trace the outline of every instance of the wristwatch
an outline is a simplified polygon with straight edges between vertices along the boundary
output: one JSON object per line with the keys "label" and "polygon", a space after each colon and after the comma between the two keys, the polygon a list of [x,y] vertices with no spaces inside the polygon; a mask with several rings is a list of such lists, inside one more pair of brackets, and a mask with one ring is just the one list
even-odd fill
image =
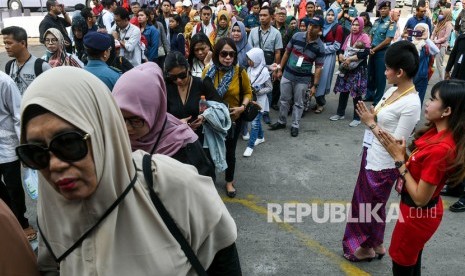
{"label": "wristwatch", "polygon": [[405,163],[405,161],[395,161],[395,167],[398,169],[402,167]]}
{"label": "wristwatch", "polygon": [[281,70],[282,69],[280,65],[279,64],[276,66],[276,70]]}
{"label": "wristwatch", "polygon": [[317,88],[319,87],[319,84],[313,84],[314,87]]}

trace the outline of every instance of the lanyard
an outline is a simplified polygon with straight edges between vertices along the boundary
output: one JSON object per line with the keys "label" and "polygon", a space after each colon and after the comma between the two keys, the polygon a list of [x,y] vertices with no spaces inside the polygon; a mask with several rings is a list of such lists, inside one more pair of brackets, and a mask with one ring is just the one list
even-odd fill
{"label": "lanyard", "polygon": [[383,108],[388,106],[392,104],[404,96],[416,87],[414,86],[411,87],[405,91],[391,102],[387,103],[386,104],[386,99],[385,101],[381,103],[379,107],[375,108],[375,115],[377,115]]}
{"label": "lanyard", "polygon": [[265,49],[265,45],[268,38],[271,32],[270,28],[269,30],[268,28],[268,32],[266,37],[262,45],[262,31],[260,26],[259,31],[259,47],[263,49],[264,51]]}
{"label": "lanyard", "polygon": [[16,73],[15,82],[18,83],[20,82],[20,73],[25,65],[26,65],[29,60],[31,59],[32,55],[30,54],[29,58],[24,62],[22,66],[20,66],[19,67],[18,62],[16,59],[16,64],[17,68],[18,68]]}

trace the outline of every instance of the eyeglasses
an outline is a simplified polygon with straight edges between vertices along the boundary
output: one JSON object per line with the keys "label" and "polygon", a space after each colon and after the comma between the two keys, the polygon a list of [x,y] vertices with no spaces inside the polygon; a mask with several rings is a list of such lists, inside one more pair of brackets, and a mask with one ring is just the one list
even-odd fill
{"label": "eyeglasses", "polygon": [[135,116],[134,117],[124,118],[126,125],[130,125],[133,128],[142,128],[145,124],[145,120],[142,119],[142,118]]}
{"label": "eyeglasses", "polygon": [[168,78],[172,81],[177,81],[175,80],[180,79],[182,80],[186,78],[187,78],[188,74],[187,71],[174,75],[175,74],[168,74],[167,78]]}
{"label": "eyeglasses", "polygon": [[222,51],[221,50],[220,55],[222,58],[226,58],[228,56],[232,58],[234,58],[236,53],[235,51]]}
{"label": "eyeglasses", "polygon": [[43,40],[45,41],[44,42],[47,44],[55,44],[59,41],[58,40],[57,38],[50,38],[52,39],[47,38]]}
{"label": "eyeglasses", "polygon": [[52,139],[48,147],[44,147],[37,144],[24,144],[16,147],[16,154],[24,165],[32,169],[38,170],[47,168],[49,166],[50,158],[49,152],[51,152],[58,158],[66,162],[75,162],[84,158],[88,152],[88,148],[86,140],[90,138],[90,134],[83,134],[73,131],[59,134]]}

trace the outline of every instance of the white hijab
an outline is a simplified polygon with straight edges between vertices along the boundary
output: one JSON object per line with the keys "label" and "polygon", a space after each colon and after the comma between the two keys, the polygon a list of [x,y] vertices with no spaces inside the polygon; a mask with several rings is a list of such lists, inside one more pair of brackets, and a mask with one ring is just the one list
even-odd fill
{"label": "white hijab", "polygon": [[[22,115],[31,104],[39,105],[72,124],[84,132],[89,133],[97,177],[98,186],[94,194],[86,199],[78,201],[69,201],[59,194],[41,176],[39,184],[38,218],[39,224],[55,255],[59,258],[88,229],[93,226],[102,215],[130,183],[137,173],[137,179],[134,187],[112,213],[69,256],[60,263],[60,274],[65,275],[147,275],[155,272],[159,275],[191,275],[193,272],[187,259],[176,241],[169,232],[152,203],[142,172],[141,160],[145,152],[137,151],[132,154],[130,143],[124,120],[119,109],[105,84],[85,70],[72,67],[58,67],[43,73],[29,86],[24,95],[21,108]],[[156,192],[186,237],[204,267],[208,268],[217,252],[233,243],[237,237],[236,226],[221,200],[210,178],[199,176],[194,167],[181,164],[175,160],[161,155],[154,155],[152,161],[153,174]],[[39,266],[41,271],[57,271],[57,266],[41,239],[39,245]],[[26,137],[25,126],[22,124],[21,143],[25,143]],[[133,158],[137,167],[137,172],[134,166]]]}
{"label": "white hijab", "polygon": [[246,53],[247,57],[255,64],[252,66],[248,66],[247,73],[251,82],[252,87],[259,86],[265,83],[270,77],[266,64],[263,50],[259,48],[253,48]]}

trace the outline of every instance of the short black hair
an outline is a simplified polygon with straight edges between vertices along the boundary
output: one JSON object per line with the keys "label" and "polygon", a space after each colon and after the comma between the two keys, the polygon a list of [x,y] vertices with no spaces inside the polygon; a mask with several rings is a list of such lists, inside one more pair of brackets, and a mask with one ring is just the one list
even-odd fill
{"label": "short black hair", "polygon": [[102,6],[103,4],[104,8],[108,9],[109,8],[114,4],[112,3],[116,3],[118,1],[114,0],[102,0]]}
{"label": "short black hair", "polygon": [[261,4],[257,1],[252,1],[251,6],[252,7],[257,6],[255,5],[259,5]]}
{"label": "short black hair", "polygon": [[130,18],[130,16],[129,11],[124,8],[120,6],[119,8],[118,6],[114,12],[115,17],[117,15],[121,18],[119,19],[125,20],[129,20]]}
{"label": "short black hair", "polygon": [[79,3],[74,6],[75,10],[77,10],[81,11],[85,8],[87,7],[84,5],[85,4]]}
{"label": "short black hair", "polygon": [[315,6],[316,5],[313,1],[309,1],[306,3],[306,8],[308,5],[312,5]]}
{"label": "short black hair", "polygon": [[56,5],[57,1],[58,0],[47,0],[46,5],[46,6],[47,11],[50,11],[52,7]]}
{"label": "short black hair", "polygon": [[173,69],[177,67],[185,67],[187,71],[188,69],[189,71],[189,64],[187,60],[183,54],[177,51],[170,51],[166,56],[164,66],[164,70],[165,74],[167,74]]}
{"label": "short black hair", "polygon": [[421,1],[418,1],[417,5],[416,10],[419,10],[419,8],[425,8],[426,6],[426,2],[423,0],[419,0]]}
{"label": "short black hair", "polygon": [[27,48],[27,32],[23,28],[16,26],[9,26],[11,27],[7,27],[1,30],[1,34],[4,35],[12,35],[13,39],[18,42],[26,41],[25,42]]}
{"label": "short black hair", "polygon": [[200,15],[202,12],[202,10],[207,10],[211,12],[212,13],[213,13],[211,7],[207,5],[204,5],[200,10]]}
{"label": "short black hair", "polygon": [[101,51],[101,50],[94,49],[89,47],[85,47],[87,54],[90,60],[91,59],[97,59],[97,60],[101,58],[106,50]]}
{"label": "short black hair", "polygon": [[417,50],[413,43],[409,41],[399,41],[389,46],[386,52],[385,57],[385,62],[386,66],[392,69],[397,70],[402,69],[406,74],[409,78],[413,78],[416,74],[419,68],[419,55]]}
{"label": "short black hair", "polygon": [[134,6],[141,6],[140,3],[139,3],[135,1],[136,2],[132,2],[130,5],[131,7]]}
{"label": "short black hair", "polygon": [[169,4],[171,7],[172,5],[172,4],[170,0],[163,0],[160,5],[160,8],[162,6],[164,2],[170,3]]}
{"label": "short black hair", "polygon": [[93,17],[92,10],[92,9],[87,7],[83,9],[82,9],[80,13],[82,17],[86,20],[91,17]]}
{"label": "short black hair", "polygon": [[266,6],[265,7],[261,7],[260,11],[263,10],[268,10],[268,11],[271,17],[272,16],[274,15],[274,9],[272,7]]}
{"label": "short black hair", "polygon": [[212,58],[213,62],[217,67],[221,65],[219,59],[220,52],[222,51],[225,45],[228,45],[236,52],[233,63],[232,65],[235,66],[238,62],[238,57],[237,48],[235,42],[231,39],[233,38],[225,37],[221,37],[216,43],[214,47],[213,52]]}

